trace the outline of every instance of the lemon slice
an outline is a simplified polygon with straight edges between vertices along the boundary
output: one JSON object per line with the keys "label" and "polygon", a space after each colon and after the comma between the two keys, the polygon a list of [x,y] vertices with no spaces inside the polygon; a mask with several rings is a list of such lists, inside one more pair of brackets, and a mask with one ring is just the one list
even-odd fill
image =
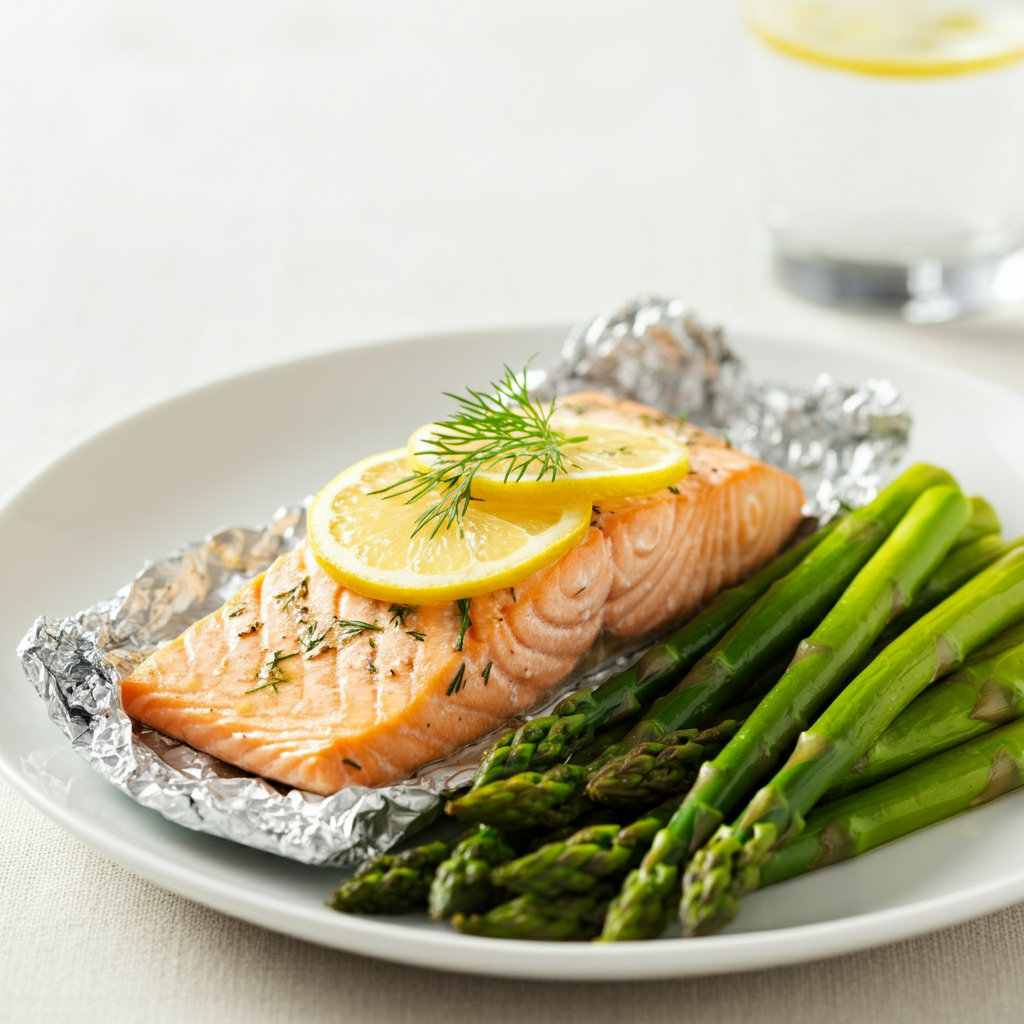
{"label": "lemon slice", "polygon": [[1024,12],[1016,0],[972,0],[971,4],[952,0],[776,0],[747,0],[746,13],[749,26],[765,43],[786,54],[831,67],[865,73],[895,76],[926,76],[955,74],[989,69],[1024,58]]}
{"label": "lemon slice", "polygon": [[581,540],[590,525],[590,502],[575,502],[565,507],[474,501],[460,523],[431,537],[429,525],[412,537],[417,517],[439,497],[434,493],[407,505],[403,497],[386,497],[372,493],[411,473],[405,448],[363,459],[340,474],[314,498],[307,515],[308,541],[315,558],[331,576],[350,589],[367,597],[406,603],[427,604],[475,596],[514,584],[552,561]]}
{"label": "lemon slice", "polygon": [[[568,470],[551,479],[550,475],[538,481],[539,464],[530,465],[522,480],[505,479],[508,461],[500,461],[477,471],[472,484],[472,496],[486,500],[520,503],[543,503],[559,505],[633,495],[648,494],[676,483],[686,475],[689,463],[686,445],[664,434],[578,417],[562,422],[554,418],[551,424],[571,437],[586,436],[587,441],[561,446]],[[431,470],[438,464],[438,457],[432,453],[428,443],[437,427],[429,423],[412,434],[408,447],[410,458],[420,470]]]}

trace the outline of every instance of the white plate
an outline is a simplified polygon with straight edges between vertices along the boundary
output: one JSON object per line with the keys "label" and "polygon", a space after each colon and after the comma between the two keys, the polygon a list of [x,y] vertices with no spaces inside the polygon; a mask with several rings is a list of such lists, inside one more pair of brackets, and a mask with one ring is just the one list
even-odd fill
{"label": "white plate", "polygon": [[[848,863],[753,894],[728,932],[712,938],[615,945],[531,943],[476,939],[415,919],[362,919],[327,911],[322,902],[335,883],[337,871],[302,866],[179,827],[137,805],[97,776],[69,750],[13,658],[14,648],[37,614],[65,615],[109,595],[151,557],[226,523],[261,523],[282,503],[301,499],[359,456],[403,444],[411,430],[444,410],[440,392],[493,380],[504,361],[518,367],[534,352],[550,357],[565,331],[552,328],[446,336],[353,349],[253,372],[187,393],[139,413],[78,446],[49,466],[0,509],[0,643],[6,654],[0,691],[0,765],[11,782],[45,813],[107,856],[157,883],[235,916],[318,943],[408,963],[476,973],[534,978],[633,979],[732,971],[805,960],[871,946],[961,921],[1024,898],[1024,791]],[[920,362],[780,341],[740,339],[738,346],[757,373],[805,384],[823,369],[848,382],[886,375],[911,396],[916,418],[913,456],[947,465],[970,492],[982,492],[1000,509],[1008,537],[1024,531],[1024,447],[1024,399],[994,386]],[[46,757],[60,780],[45,782],[32,769],[33,755]]]}

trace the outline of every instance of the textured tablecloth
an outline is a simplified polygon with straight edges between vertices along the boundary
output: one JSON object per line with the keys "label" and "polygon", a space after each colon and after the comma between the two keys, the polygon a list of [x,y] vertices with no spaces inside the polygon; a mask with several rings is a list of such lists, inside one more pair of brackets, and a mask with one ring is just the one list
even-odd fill
{"label": "textured tablecloth", "polygon": [[[1024,391],[1024,327],[1021,317],[929,330],[837,315],[801,305],[772,286],[754,219],[757,189],[746,142],[740,30],[726,0],[685,0],[681,3],[520,0],[516,4],[455,2],[131,2],[127,0],[8,0],[0,8],[0,490],[6,492],[75,439],[157,397],[249,366],[375,338],[469,327],[571,321],[644,291],[684,295],[708,318],[733,327],[933,357]],[[7,1021],[371,1022],[557,1021],[562,1022],[903,1022],[1020,1021],[1024,1004],[1024,906],[887,948],[792,968],[691,981],[596,985],[508,982],[408,969],[315,947],[231,919],[138,879],[75,841],[0,782],[0,1019]],[[22,685],[6,651],[2,683]]]}

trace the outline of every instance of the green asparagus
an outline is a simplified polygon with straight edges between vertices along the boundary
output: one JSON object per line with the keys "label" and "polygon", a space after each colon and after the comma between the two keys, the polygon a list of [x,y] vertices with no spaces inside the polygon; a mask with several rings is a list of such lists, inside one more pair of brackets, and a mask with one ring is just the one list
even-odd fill
{"label": "green asparagus", "polygon": [[1018,720],[926,760],[864,790],[817,809],[809,816],[802,832],[772,854],[761,869],[760,885],[768,885],[851,857],[989,801],[1024,785],[1024,720]]}
{"label": "green asparagus", "polygon": [[364,914],[400,914],[424,909],[434,874],[437,868],[451,853],[452,843],[438,840],[396,855],[386,854],[366,860],[352,877],[342,882],[327,902],[327,906],[339,911]]}
{"label": "green asparagus", "polygon": [[609,897],[614,890],[612,885],[606,884],[587,893],[548,899],[529,892],[489,910],[486,914],[455,914],[451,923],[461,932],[474,935],[510,939],[565,941],[590,938],[599,932]]}
{"label": "green asparagus", "polygon": [[496,829],[482,826],[479,831],[458,843],[447,858],[438,866],[429,890],[428,913],[433,920],[447,919],[457,912],[474,913],[487,909],[503,899],[503,891],[491,879],[491,869],[513,858],[516,851],[500,837]]}
{"label": "green asparagus", "polygon": [[995,510],[987,500],[979,496],[973,496],[969,498],[971,505],[971,515],[962,532],[954,545],[954,550],[967,544],[972,543],[984,536],[1000,534],[1001,525],[998,515]]}
{"label": "green asparagus", "polygon": [[958,671],[925,690],[903,710],[839,783],[825,794],[824,800],[830,801],[868,787],[921,761],[1024,715],[1024,624],[1012,628],[979,651]]}
{"label": "green asparagus", "polygon": [[691,729],[669,733],[656,742],[642,743],[625,754],[600,768],[590,777],[587,786],[588,796],[601,804],[626,808],[646,805],[662,798],[689,790],[703,765],[716,755],[740,728],[742,722],[728,718],[718,725],[702,731]]}
{"label": "green asparagus", "polygon": [[1024,545],[1024,537],[1005,542],[996,534],[989,534],[967,544],[957,547],[950,553],[923,587],[909,607],[888,625],[872,649],[874,655],[921,617],[948,597],[976,575],[1011,551]]}
{"label": "green asparagus", "polygon": [[643,655],[633,666],[615,675],[594,690],[583,690],[565,697],[550,715],[528,722],[515,732],[508,733],[484,755],[473,781],[474,789],[523,771],[543,769],[562,762],[578,748],[589,742],[597,728],[612,725],[636,713],[655,696],[673,684],[708,650],[773,583],[790,572],[837,527],[837,520],[791,547],[745,581],[720,593],[705,610]]}
{"label": "green asparagus", "polygon": [[[639,923],[660,921],[665,917],[645,905],[664,891],[665,870],[678,871],[678,865],[705,841],[757,782],[770,772],[801,731],[828,704],[856,672],[857,666],[889,619],[906,607],[952,546],[970,516],[971,504],[955,487],[933,487],[921,495],[811,635],[801,643],[789,669],[718,756],[702,765],[697,781],[668,825],[659,833],[638,870],[631,873],[609,911],[602,937],[607,942],[655,937],[640,932]],[[657,883],[652,871],[659,866]],[[604,771],[616,768],[614,761]]]}
{"label": "green asparagus", "polygon": [[588,766],[559,764],[545,772],[522,772],[508,778],[489,783],[447,803],[446,813],[460,819],[484,823],[511,830],[540,826],[553,827],[573,820],[593,807],[585,792],[589,771]]}
{"label": "green asparagus", "polygon": [[629,825],[609,824],[580,829],[564,841],[548,843],[532,853],[506,863],[494,871],[494,879],[503,886],[517,892],[530,892],[550,898],[571,893],[583,893],[591,891],[604,879],[620,875],[638,862],[656,833],[668,821],[681,799],[677,796],[644,813]]}
{"label": "green asparagus", "polygon": [[804,816],[828,790],[837,784],[899,713],[927,684],[960,667],[968,656],[1005,629],[1024,618],[1024,549],[1016,549],[988,568],[909,628],[860,673],[809,729],[802,733],[793,754],[768,785],[759,790],[733,827],[722,826],[691,861],[684,880],[681,913],[685,935],[706,934],[723,926],[735,916],[742,897],[759,885],[760,868],[774,849],[800,833]]}

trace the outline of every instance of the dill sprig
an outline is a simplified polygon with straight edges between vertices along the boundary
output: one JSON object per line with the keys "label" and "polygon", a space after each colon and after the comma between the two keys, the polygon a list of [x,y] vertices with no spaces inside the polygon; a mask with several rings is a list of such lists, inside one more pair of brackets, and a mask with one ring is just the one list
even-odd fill
{"label": "dill sprig", "polygon": [[287,677],[281,666],[281,662],[298,656],[301,652],[297,651],[286,655],[279,649],[274,652],[272,656],[255,674],[255,680],[264,680],[261,684],[245,692],[246,695],[261,691],[268,688],[272,688],[274,692],[278,694],[278,685],[287,681]]}
{"label": "dill sprig", "polygon": [[314,621],[304,632],[299,635],[298,642],[306,654],[310,654],[319,647],[325,641],[331,630],[331,626],[326,627],[323,631],[317,633],[318,628],[318,622]]}
{"label": "dill sprig", "polygon": [[472,625],[472,621],[469,614],[471,601],[468,599],[460,599],[456,602],[460,615],[461,620],[460,625],[460,631],[455,646],[456,651],[462,652],[465,635],[467,631]]}
{"label": "dill sprig", "polygon": [[283,601],[280,607],[282,611],[287,608],[295,601],[304,599],[308,594],[308,585],[311,577],[306,576],[297,584],[289,590],[273,595],[274,600]]}
{"label": "dill sprig", "polygon": [[406,616],[414,610],[414,606],[393,604],[388,609],[390,616],[390,622],[398,628],[404,628]]}
{"label": "dill sprig", "polygon": [[459,692],[464,684],[465,668],[465,662],[459,668],[446,691],[446,696],[450,696]]}
{"label": "dill sprig", "polygon": [[344,643],[368,631],[379,632],[383,632],[384,628],[378,625],[357,620],[339,619],[334,623],[339,632],[339,638],[340,642]]}
{"label": "dill sprig", "polygon": [[529,361],[519,377],[506,365],[504,378],[493,385],[493,395],[467,389],[468,397],[445,392],[460,407],[451,417],[435,424],[432,434],[422,441],[424,448],[414,454],[429,457],[435,464],[429,471],[416,471],[375,492],[386,497],[404,497],[408,505],[437,492],[439,496],[417,518],[412,536],[432,524],[431,537],[461,522],[469,507],[473,479],[479,470],[504,465],[504,480],[522,481],[529,471],[537,480],[554,479],[574,464],[563,454],[562,447],[587,440],[587,436],[567,437],[552,427],[550,421],[555,408],[555,400],[548,405],[532,402],[525,383]]}

